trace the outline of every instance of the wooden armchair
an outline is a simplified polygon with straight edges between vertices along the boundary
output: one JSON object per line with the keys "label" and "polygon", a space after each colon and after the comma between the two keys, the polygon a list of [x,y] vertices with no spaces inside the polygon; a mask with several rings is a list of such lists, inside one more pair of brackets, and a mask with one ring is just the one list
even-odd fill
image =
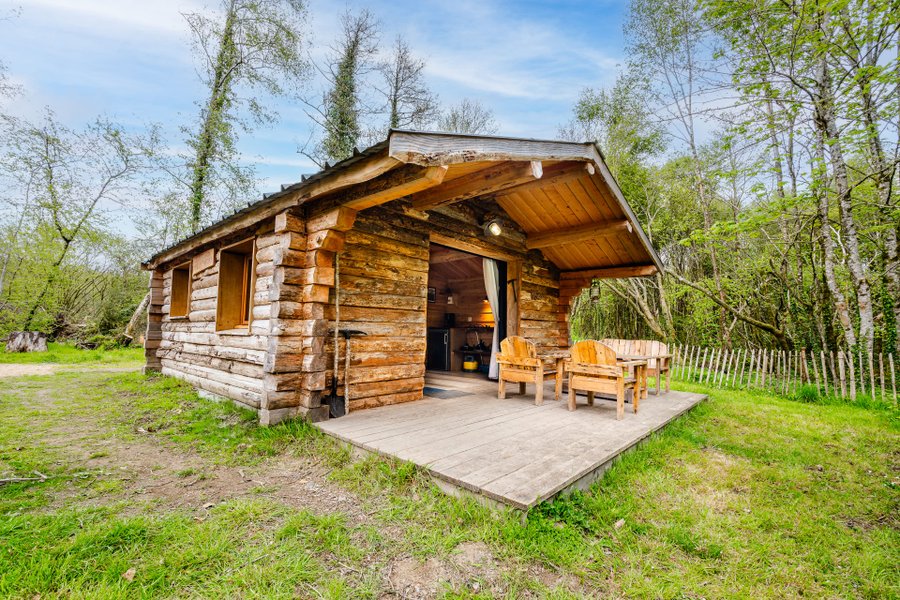
{"label": "wooden armchair", "polygon": [[502,399],[506,398],[506,382],[519,383],[519,393],[524,395],[526,383],[533,383],[535,387],[535,404],[540,406],[543,402],[543,389],[544,381],[556,377],[555,399],[560,400],[562,379],[558,377],[555,369],[547,369],[537,354],[535,345],[523,337],[512,336],[503,340],[500,345],[501,352],[497,357],[499,367],[498,386],[498,398]]}
{"label": "wooden armchair", "polygon": [[595,340],[586,340],[574,344],[571,349],[571,359],[566,368],[569,376],[569,386],[568,409],[572,412],[576,407],[576,391],[586,391],[589,406],[594,404],[594,393],[614,394],[617,404],[616,419],[621,420],[624,415],[624,405],[627,394],[631,399],[634,413],[638,413],[639,393],[635,392],[637,379],[627,373],[627,366],[617,360],[616,352],[611,348]]}

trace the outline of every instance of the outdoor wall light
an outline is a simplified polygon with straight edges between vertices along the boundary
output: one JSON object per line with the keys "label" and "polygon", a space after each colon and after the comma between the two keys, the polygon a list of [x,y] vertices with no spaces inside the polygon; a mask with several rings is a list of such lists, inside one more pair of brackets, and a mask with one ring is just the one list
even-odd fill
{"label": "outdoor wall light", "polygon": [[484,224],[484,230],[486,235],[496,236],[500,236],[503,231],[502,227],[498,219],[491,219]]}

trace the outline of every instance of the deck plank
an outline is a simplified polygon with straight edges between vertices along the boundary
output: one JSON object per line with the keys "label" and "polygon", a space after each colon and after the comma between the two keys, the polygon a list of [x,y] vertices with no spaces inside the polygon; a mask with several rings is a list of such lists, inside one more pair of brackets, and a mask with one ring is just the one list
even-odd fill
{"label": "deck plank", "polygon": [[476,378],[427,373],[426,386],[467,391],[472,395],[449,399],[427,397],[419,401],[353,412],[345,417],[316,424],[324,433],[364,449],[412,462],[427,470],[433,477],[516,508],[527,509],[574,485],[596,477],[605,465],[703,400],[706,396],[675,391],[641,400],[639,414],[633,414],[628,404],[624,420],[615,420],[615,403],[599,399],[590,407],[579,397],[577,411],[568,412],[565,401],[552,400],[552,381],[545,388],[545,402],[539,407],[534,405],[533,394],[512,395],[503,400],[496,398],[496,384]]}

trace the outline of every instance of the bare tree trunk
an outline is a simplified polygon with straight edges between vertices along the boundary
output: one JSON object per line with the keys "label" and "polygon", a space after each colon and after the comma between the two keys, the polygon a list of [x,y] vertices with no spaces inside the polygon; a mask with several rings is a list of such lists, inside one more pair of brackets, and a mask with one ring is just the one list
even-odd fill
{"label": "bare tree trunk", "polygon": [[824,160],[824,146],[827,141],[829,148],[829,155],[838,203],[844,245],[847,251],[847,262],[856,293],[859,319],[859,341],[865,344],[866,352],[872,352],[874,337],[874,323],[871,290],[860,255],[857,229],[853,214],[852,200],[847,167],[842,151],[842,147],[835,117],[830,77],[825,55],[820,60],[816,71],[817,97],[815,103],[813,119],[819,138],[816,152],[821,154],[820,158]]}
{"label": "bare tree trunk", "polygon": [[818,206],[821,229],[820,241],[823,252],[823,273],[828,290],[832,297],[835,309],[848,346],[855,348],[857,341],[846,298],[837,283],[835,274],[834,241],[831,235],[831,228],[829,214],[830,203],[828,197],[827,175],[824,152],[824,135],[818,130],[815,146],[816,162],[813,173],[818,173],[820,180],[817,186],[817,191],[819,198]]}

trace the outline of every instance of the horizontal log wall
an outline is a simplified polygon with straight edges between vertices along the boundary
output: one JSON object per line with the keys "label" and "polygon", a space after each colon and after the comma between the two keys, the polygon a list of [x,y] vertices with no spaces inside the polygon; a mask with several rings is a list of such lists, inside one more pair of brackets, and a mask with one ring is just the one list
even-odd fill
{"label": "horizontal log wall", "polygon": [[227,240],[193,258],[192,265],[189,312],[186,317],[169,317],[171,293],[171,264],[153,272],[151,278],[151,318],[148,324],[147,367],[184,380],[198,388],[233,400],[251,409],[260,409],[265,397],[263,379],[269,332],[270,293],[273,270],[272,256],[276,238],[271,232],[272,223],[263,224],[253,232],[243,234],[243,239],[253,236],[256,240],[256,274],[251,323],[245,331],[216,332],[216,308],[218,288],[219,249],[235,240]]}
{"label": "horizontal log wall", "polygon": [[518,334],[535,343],[539,352],[553,350],[568,346],[568,330],[564,308],[560,304],[558,270],[538,252],[530,252],[522,262],[520,278],[519,313]]}
{"label": "horizontal log wall", "polygon": [[[350,397],[352,410],[421,399],[424,388],[426,316],[429,243],[427,234],[418,222],[380,207],[360,212],[352,229],[346,233],[345,243],[340,255],[340,328],[364,331],[366,336],[351,339]],[[327,377],[330,384],[333,373],[333,336],[326,341],[327,357]],[[339,386],[343,394],[345,350],[343,341],[340,345]],[[334,291],[325,310],[331,329],[335,326]]]}

